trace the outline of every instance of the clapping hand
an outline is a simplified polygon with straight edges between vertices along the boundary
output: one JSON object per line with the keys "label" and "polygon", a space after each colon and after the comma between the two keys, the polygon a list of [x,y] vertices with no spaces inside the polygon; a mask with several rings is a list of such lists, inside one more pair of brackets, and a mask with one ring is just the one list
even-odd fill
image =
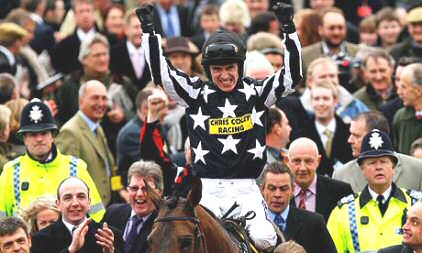
{"label": "clapping hand", "polygon": [[114,234],[112,230],[108,227],[107,223],[104,223],[102,229],[98,229],[96,234],[95,235],[97,241],[96,243],[102,247],[104,253],[114,253]]}
{"label": "clapping hand", "polygon": [[92,219],[89,218],[80,224],[73,232],[72,236],[72,240],[71,244],[68,249],[69,251],[69,253],[75,253],[81,249],[84,245],[85,241],[85,236],[87,233],[89,229],[89,224],[93,223],[92,222]]}

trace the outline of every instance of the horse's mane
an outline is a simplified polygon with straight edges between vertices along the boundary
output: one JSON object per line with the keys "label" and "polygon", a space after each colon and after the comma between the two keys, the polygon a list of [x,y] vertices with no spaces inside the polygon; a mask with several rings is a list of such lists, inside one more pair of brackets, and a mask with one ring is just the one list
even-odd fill
{"label": "horse's mane", "polygon": [[211,210],[204,206],[200,204],[200,208],[201,207],[211,216],[215,219],[219,221],[221,220],[211,211]]}

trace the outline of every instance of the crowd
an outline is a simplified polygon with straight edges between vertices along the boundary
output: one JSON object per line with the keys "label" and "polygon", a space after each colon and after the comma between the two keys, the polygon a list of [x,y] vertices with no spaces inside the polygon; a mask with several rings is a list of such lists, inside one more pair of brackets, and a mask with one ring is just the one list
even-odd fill
{"label": "crowd", "polygon": [[[13,252],[18,248],[26,252],[148,252],[147,240],[158,212],[144,191],[146,182],[159,196],[186,195],[190,185],[174,185],[181,166],[185,168],[181,174],[201,177],[203,188],[201,203],[220,218],[236,203],[240,206],[230,214],[238,218],[253,209],[257,217],[246,222],[246,229],[258,249],[264,252],[422,252],[422,116],[422,0],[365,1],[305,0],[272,1],[266,0],[154,0],[30,0],[0,1],[0,252]],[[137,13],[134,8],[148,3],[152,6]],[[157,36],[158,44],[152,42]]]}

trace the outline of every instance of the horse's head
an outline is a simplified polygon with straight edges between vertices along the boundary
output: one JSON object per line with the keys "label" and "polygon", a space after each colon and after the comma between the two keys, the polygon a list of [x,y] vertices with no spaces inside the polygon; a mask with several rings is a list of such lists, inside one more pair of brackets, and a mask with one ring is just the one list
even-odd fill
{"label": "horse's head", "polygon": [[151,253],[166,252],[194,252],[192,253],[203,252],[205,246],[195,208],[200,202],[202,194],[202,184],[200,178],[194,178],[191,190],[187,198],[185,198],[174,196],[168,199],[164,199],[159,196],[151,189],[147,186],[147,194],[150,198],[158,211],[158,216],[153,226],[152,231],[148,239]]}

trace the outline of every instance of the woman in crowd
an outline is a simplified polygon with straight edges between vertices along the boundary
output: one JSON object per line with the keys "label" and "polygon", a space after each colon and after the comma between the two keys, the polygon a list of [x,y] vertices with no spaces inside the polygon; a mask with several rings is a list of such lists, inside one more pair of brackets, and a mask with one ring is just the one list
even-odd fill
{"label": "woman in crowd", "polygon": [[47,197],[40,197],[35,200],[27,209],[22,210],[21,215],[24,220],[28,226],[29,230],[29,234],[32,235],[36,232],[43,229],[43,228],[47,227],[59,219],[60,213],[55,203],[56,199],[52,196]]}

